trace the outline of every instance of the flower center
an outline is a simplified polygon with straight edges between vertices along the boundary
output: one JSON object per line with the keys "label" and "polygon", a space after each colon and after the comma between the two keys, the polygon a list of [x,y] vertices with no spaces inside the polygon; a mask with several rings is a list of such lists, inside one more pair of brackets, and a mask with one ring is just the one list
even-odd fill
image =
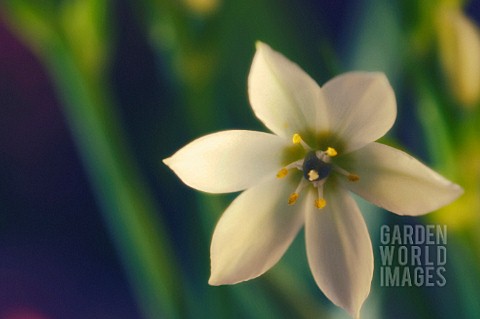
{"label": "flower center", "polygon": [[291,163],[278,171],[277,178],[281,178],[285,177],[290,169],[297,169],[303,171],[303,177],[300,181],[295,191],[288,197],[288,205],[294,205],[299,197],[302,190],[309,185],[313,185],[313,187],[317,189],[318,196],[314,203],[315,207],[320,209],[326,206],[326,201],[323,197],[323,186],[328,177],[333,169],[336,172],[347,177],[349,181],[355,182],[359,180],[358,175],[350,173],[332,163],[332,158],[337,156],[337,152],[333,147],[329,147],[324,151],[317,150],[317,151],[312,150],[303,140],[299,134],[294,134],[291,141],[295,144],[301,144],[307,153],[304,158]]}
{"label": "flower center", "polygon": [[313,151],[308,152],[303,161],[302,170],[305,178],[311,182],[319,181],[325,178],[329,175],[331,168],[331,164],[325,162],[321,159],[317,157],[316,153]]}

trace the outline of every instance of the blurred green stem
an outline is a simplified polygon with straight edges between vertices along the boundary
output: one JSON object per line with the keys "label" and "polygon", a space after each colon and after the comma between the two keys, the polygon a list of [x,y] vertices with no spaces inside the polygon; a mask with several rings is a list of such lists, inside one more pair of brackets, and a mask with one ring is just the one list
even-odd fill
{"label": "blurred green stem", "polygon": [[[89,67],[82,55],[88,49],[81,42],[75,46],[76,40],[87,44],[97,30],[91,28],[92,24],[78,25],[88,27],[75,34],[67,32],[72,31],[61,24],[72,20],[62,20],[63,7],[55,7],[23,1],[9,1],[5,6],[9,10],[8,17],[13,27],[24,38],[26,43],[38,54],[49,70],[53,81],[63,102],[64,110],[76,143],[93,186],[94,192],[101,207],[105,220],[126,270],[131,285],[135,292],[139,306],[145,318],[176,318],[181,315],[182,303],[180,274],[173,255],[166,230],[160,219],[160,212],[150,192],[144,182],[128,147],[120,125],[121,121],[115,109],[108,82],[105,64],[99,55],[94,60],[97,64]],[[99,2],[76,2],[80,9],[91,9],[82,5],[95,5]],[[111,39],[103,38],[98,44],[105,46],[91,49],[105,49]],[[42,38],[36,37],[38,24],[44,26]],[[61,3],[66,6],[71,3]]]}
{"label": "blurred green stem", "polygon": [[442,171],[451,177],[455,176],[456,170],[453,145],[451,139],[453,135],[446,119],[442,111],[441,102],[438,98],[431,82],[426,78],[426,74],[430,73],[426,70],[419,70],[417,65],[416,71],[414,71],[415,86],[417,89],[417,95],[419,96],[417,114],[425,134],[426,144],[428,148],[428,152],[434,165]]}
{"label": "blurred green stem", "polygon": [[[458,172],[462,147],[468,134],[477,131],[470,126],[476,121],[471,119],[457,123],[447,114],[446,103],[442,98],[443,92],[437,89],[432,81],[426,77],[431,74],[427,68],[417,65],[410,70],[417,90],[418,100],[418,117],[426,136],[428,151],[434,166],[454,181],[458,179]],[[460,240],[454,244],[456,248],[451,264],[454,269],[458,289],[461,295],[459,299],[463,303],[461,307],[466,313],[468,318],[476,317],[480,311],[480,307],[472,298],[472,292],[478,290],[479,271],[472,271],[479,260],[478,222],[476,221],[468,225],[464,225],[462,232],[456,231],[456,238]],[[457,212],[451,211],[451,213],[462,213],[461,211]],[[463,246],[466,250],[458,250]],[[469,192],[473,189],[464,189]],[[472,277],[477,278],[472,281]]]}
{"label": "blurred green stem", "polygon": [[173,264],[174,259],[167,240],[167,233],[159,220],[158,210],[137,169],[124,143],[118,122],[120,123],[108,96],[108,90],[102,82],[97,79],[86,79],[67,50],[59,47],[49,58],[47,62],[64,101],[66,114],[73,129],[99,201],[103,208],[104,215],[130,276],[130,281],[137,294],[139,302],[147,318],[158,318],[160,314],[168,315],[169,318],[174,318],[179,308],[179,275]]}

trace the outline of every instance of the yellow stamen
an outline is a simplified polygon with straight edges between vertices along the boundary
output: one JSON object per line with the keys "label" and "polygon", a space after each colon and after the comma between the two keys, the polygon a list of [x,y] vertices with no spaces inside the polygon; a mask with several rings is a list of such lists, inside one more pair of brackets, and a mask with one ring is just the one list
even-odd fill
{"label": "yellow stamen", "polygon": [[288,172],[287,168],[283,168],[281,169],[280,169],[276,175],[277,178],[281,178],[285,177],[288,173]]}
{"label": "yellow stamen", "polygon": [[325,150],[326,155],[328,155],[330,157],[334,157],[338,154],[336,150],[332,147],[328,147],[326,151]]}
{"label": "yellow stamen", "polygon": [[301,136],[297,133],[295,133],[292,138],[292,142],[295,144],[299,144],[303,141],[302,140]]}
{"label": "yellow stamen", "polygon": [[358,181],[361,178],[358,175],[354,174],[349,174],[347,177],[349,181],[354,182]]}
{"label": "yellow stamen", "polygon": [[290,205],[294,205],[296,202],[299,196],[299,194],[297,193],[293,193],[289,196],[288,200],[288,204]]}
{"label": "yellow stamen", "polygon": [[326,200],[322,198],[320,198],[315,200],[315,206],[316,208],[321,209],[325,207],[326,205]]}
{"label": "yellow stamen", "polygon": [[305,142],[302,138],[300,134],[296,133],[292,136],[292,142],[295,144],[301,144],[301,145],[305,150],[310,151],[311,149]]}

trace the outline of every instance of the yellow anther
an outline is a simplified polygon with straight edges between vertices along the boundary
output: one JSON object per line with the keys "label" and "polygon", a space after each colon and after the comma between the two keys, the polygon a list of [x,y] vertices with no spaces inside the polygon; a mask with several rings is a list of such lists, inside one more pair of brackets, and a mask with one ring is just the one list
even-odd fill
{"label": "yellow anther", "polygon": [[282,178],[284,177],[288,174],[288,170],[285,168],[281,168],[283,169],[280,169],[276,175],[277,178]]}
{"label": "yellow anther", "polygon": [[358,175],[354,174],[349,174],[347,177],[349,181],[354,182],[358,181],[361,178]]}
{"label": "yellow anther", "polygon": [[288,200],[288,204],[290,205],[294,205],[296,202],[299,196],[299,194],[297,193],[293,193],[289,196]]}
{"label": "yellow anther", "polygon": [[330,157],[334,157],[338,154],[336,150],[334,148],[330,147],[329,146],[325,152],[327,156],[328,155]]}
{"label": "yellow anther", "polygon": [[302,140],[301,136],[297,133],[295,133],[292,138],[292,142],[295,144],[299,144],[303,141]]}
{"label": "yellow anther", "polygon": [[326,205],[326,200],[322,198],[320,198],[315,200],[315,206],[316,208],[321,209],[325,207]]}

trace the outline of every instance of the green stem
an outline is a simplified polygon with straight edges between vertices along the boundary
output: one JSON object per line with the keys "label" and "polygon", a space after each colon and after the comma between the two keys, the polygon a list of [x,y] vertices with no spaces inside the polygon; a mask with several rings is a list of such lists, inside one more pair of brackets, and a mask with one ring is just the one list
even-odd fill
{"label": "green stem", "polygon": [[[418,92],[419,99],[418,108],[418,117],[426,135],[427,145],[433,164],[449,177],[455,179],[458,174],[457,168],[459,164],[458,158],[455,156],[461,148],[467,135],[472,133],[470,129],[472,120],[463,121],[459,124],[452,120],[452,116],[447,113],[446,103],[442,98],[442,94],[426,76],[431,73],[425,68],[418,67],[412,73]],[[478,277],[478,271],[474,271],[475,258],[478,253],[478,245],[476,240],[478,231],[476,225],[466,225],[463,229],[463,234],[457,231],[455,239],[460,237],[460,241],[455,243],[457,248],[454,253],[456,258],[452,258],[452,264],[455,271],[455,278],[460,295],[461,309],[470,317],[475,317],[480,309],[472,298],[472,292],[478,289],[476,282],[472,277]],[[474,191],[467,188],[466,191]],[[458,249],[464,247],[463,251]]]}
{"label": "green stem", "polygon": [[[108,18],[102,14],[108,10],[109,3],[63,2],[39,2],[24,0],[12,0],[1,4],[13,31],[17,32],[45,64],[63,102],[64,112],[81,156],[114,243],[122,261],[141,310],[145,318],[180,318],[183,304],[180,273],[172,252],[167,232],[160,218],[161,214],[153,197],[145,184],[128,147],[120,125],[121,121],[117,115],[105,73],[110,40],[103,31],[107,30]],[[85,59],[89,56],[81,49],[90,50],[96,49],[96,54],[92,62]],[[92,49],[80,44],[92,44]],[[75,25],[75,33],[71,32]]]}
{"label": "green stem", "polygon": [[451,176],[455,176],[455,161],[453,144],[451,140],[452,135],[441,109],[442,102],[437,97],[431,84],[423,74],[428,74],[426,70],[420,70],[414,75],[417,89],[417,93],[419,97],[417,110],[418,118],[423,128],[425,134],[426,144],[433,164],[445,173]]}
{"label": "green stem", "polygon": [[120,122],[110,98],[108,88],[101,79],[90,77],[80,69],[68,48],[61,43],[57,43],[53,50],[46,56],[46,62],[52,74],[53,79],[64,102],[65,112],[88,173],[91,180],[105,219],[129,276],[130,282],[136,293],[137,299],[146,318],[157,318],[161,317],[176,318],[181,305],[180,279],[164,226],[159,217],[159,211],[152,196],[144,183],[127,147],[119,125]]}

